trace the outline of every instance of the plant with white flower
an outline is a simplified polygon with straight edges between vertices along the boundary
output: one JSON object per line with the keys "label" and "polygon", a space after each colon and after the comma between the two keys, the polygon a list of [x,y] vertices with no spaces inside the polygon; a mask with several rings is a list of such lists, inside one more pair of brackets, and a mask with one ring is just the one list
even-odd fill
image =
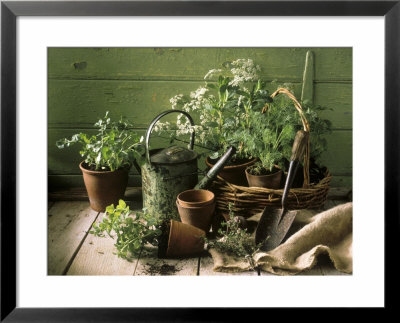
{"label": "plant with white flower", "polygon": [[176,109],[176,108],[179,103],[183,98],[183,94],[178,94],[180,95],[177,95],[171,98],[170,101],[172,109]]}
{"label": "plant with white flower", "polygon": [[231,72],[233,76],[232,82],[231,80],[229,85],[239,86],[246,82],[254,81],[258,81],[259,79],[258,73],[261,69],[259,65],[254,64],[253,60],[249,59],[238,59],[230,63],[232,67]]}
{"label": "plant with white flower", "polygon": [[213,77],[214,76],[219,74],[222,73],[222,69],[211,69],[211,71],[210,69],[204,77],[204,80],[207,80]]}
{"label": "plant with white flower", "polygon": [[222,63],[222,68],[208,70],[204,77],[205,83],[187,96],[180,94],[170,99],[172,109],[178,109],[190,113],[195,120],[200,120],[193,128],[187,120],[183,121],[181,114],[177,118],[177,122],[174,130],[176,135],[180,135],[195,131],[195,143],[215,152],[209,157],[216,158],[222,156],[228,147],[232,145],[236,147],[237,151],[233,159],[238,158],[251,158],[242,148],[242,144],[235,139],[239,137],[235,135],[239,130],[248,129],[250,125],[248,118],[249,110],[255,106],[262,108],[269,99],[268,93],[264,88],[264,84],[259,81],[259,77],[257,73],[261,68],[250,59],[238,59],[231,62]]}

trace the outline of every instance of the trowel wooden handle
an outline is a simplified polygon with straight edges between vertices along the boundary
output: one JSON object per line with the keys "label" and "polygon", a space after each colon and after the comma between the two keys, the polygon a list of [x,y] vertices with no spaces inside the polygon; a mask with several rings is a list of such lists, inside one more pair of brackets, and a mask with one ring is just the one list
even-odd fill
{"label": "trowel wooden handle", "polygon": [[309,132],[307,132],[303,130],[299,130],[296,135],[293,145],[292,150],[291,160],[294,161],[294,160],[299,161],[303,154],[308,141],[309,136]]}

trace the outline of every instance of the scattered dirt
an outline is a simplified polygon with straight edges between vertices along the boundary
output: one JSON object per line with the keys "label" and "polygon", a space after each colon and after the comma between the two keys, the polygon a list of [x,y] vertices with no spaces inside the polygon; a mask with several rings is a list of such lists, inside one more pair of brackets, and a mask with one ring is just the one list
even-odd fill
{"label": "scattered dirt", "polygon": [[164,258],[166,257],[166,253],[168,246],[169,233],[170,229],[170,224],[168,221],[164,221],[161,226],[162,235],[159,237],[158,250],[158,257],[160,258]]}
{"label": "scattered dirt", "polygon": [[154,263],[156,264],[146,263],[145,268],[145,272],[150,275],[152,276],[159,275],[173,275],[177,272],[181,270],[180,269],[175,267],[176,266],[165,264],[167,263],[160,264]]}
{"label": "scattered dirt", "polygon": [[273,168],[272,171],[269,170],[263,167],[259,167],[253,166],[247,171],[252,175],[258,176],[271,175],[280,171],[280,169],[278,168]]}

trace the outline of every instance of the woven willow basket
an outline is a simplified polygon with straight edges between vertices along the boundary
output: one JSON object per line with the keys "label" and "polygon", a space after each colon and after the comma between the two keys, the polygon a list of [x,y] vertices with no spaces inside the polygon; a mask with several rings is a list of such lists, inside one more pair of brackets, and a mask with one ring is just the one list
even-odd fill
{"label": "woven willow basket", "polygon": [[[238,186],[228,182],[221,177],[217,176],[210,189],[215,193],[217,202],[216,209],[219,214],[227,215],[229,211],[229,204],[232,203],[232,210],[238,215],[248,217],[260,212],[267,206],[274,207],[281,207],[281,200],[283,193],[283,189],[270,189],[266,188]],[[292,209],[318,208],[322,207],[326,200],[331,178],[331,175],[328,170],[325,173],[324,178],[317,183],[310,183],[309,169],[310,157],[310,140],[308,140],[304,155],[304,180],[302,188],[292,188],[289,193],[287,200],[287,208]],[[305,131],[310,132],[309,124],[303,113],[302,107],[293,94],[285,88],[280,88],[271,95],[272,98],[279,94],[286,94],[293,102],[295,107],[299,114]]]}

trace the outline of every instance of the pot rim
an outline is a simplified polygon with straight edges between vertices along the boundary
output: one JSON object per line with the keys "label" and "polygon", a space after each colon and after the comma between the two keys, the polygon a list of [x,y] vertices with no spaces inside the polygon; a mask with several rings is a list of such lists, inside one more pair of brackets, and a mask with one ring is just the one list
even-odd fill
{"label": "pot rim", "polygon": [[273,167],[279,170],[275,172],[270,174],[264,175],[255,175],[248,172],[248,168],[249,170],[250,168],[256,166],[254,165],[250,165],[252,166],[248,166],[245,170],[246,174],[250,176],[259,177],[266,177],[276,175],[280,173],[283,173],[283,170],[279,167],[276,165]]}
{"label": "pot rim", "polygon": [[85,162],[86,161],[81,161],[83,162],[80,162],[79,166],[83,173],[84,172],[90,174],[106,174],[120,172],[128,172],[129,170],[125,168],[120,168],[113,171],[109,170],[99,170],[101,171],[90,170],[86,168],[83,167],[83,165]]}
{"label": "pot rim", "polygon": [[182,206],[176,199],[176,204],[178,208],[188,209],[193,210],[199,210],[211,207],[214,204],[216,204],[215,197],[210,203],[200,206]]}
{"label": "pot rim", "polygon": [[[224,170],[228,170],[232,169],[241,168],[247,166],[249,166],[255,163],[258,159],[257,157],[256,157],[243,164],[234,165],[224,166],[223,168]],[[213,164],[212,164],[208,161],[211,159],[208,155],[205,161],[207,165],[207,166],[212,167],[215,165]]]}
{"label": "pot rim", "polygon": [[[177,195],[177,201],[179,201],[189,205],[192,204],[194,205],[192,206],[196,206],[196,204],[203,203],[211,202],[215,199],[215,195],[212,191],[204,189],[189,189],[191,190],[186,190],[182,192]],[[181,198],[183,194],[190,192],[194,192],[192,191],[199,191],[211,193],[211,198],[202,200],[200,201],[188,201]]]}

